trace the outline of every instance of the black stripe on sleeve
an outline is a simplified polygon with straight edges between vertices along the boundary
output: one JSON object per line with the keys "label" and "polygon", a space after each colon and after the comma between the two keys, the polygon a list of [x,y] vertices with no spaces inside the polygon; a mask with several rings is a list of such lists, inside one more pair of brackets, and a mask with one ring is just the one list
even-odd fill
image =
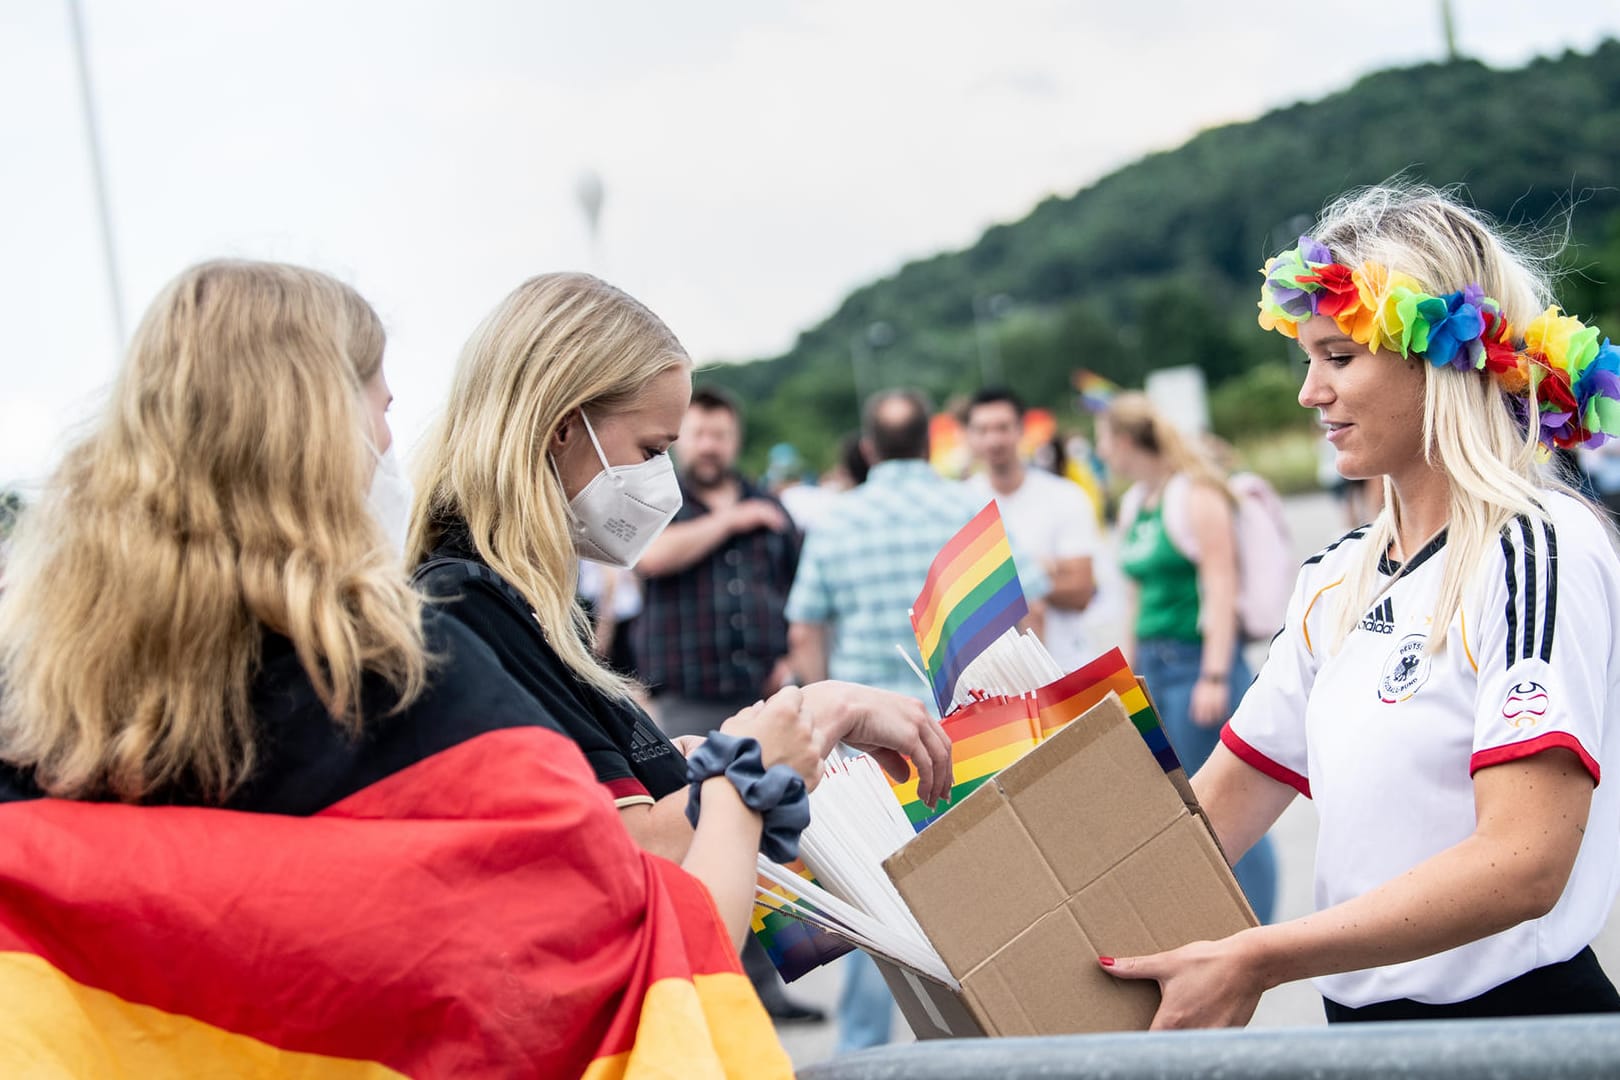
{"label": "black stripe on sleeve", "polygon": [[1505,608],[1507,627],[1505,647],[1505,657],[1506,667],[1511,668],[1515,662],[1514,651],[1518,623],[1516,606],[1518,589],[1514,567],[1514,551],[1505,527],[1500,536],[1504,557],[1507,598]]}
{"label": "black stripe on sleeve", "polygon": [[1303,561],[1302,566],[1308,566],[1322,562],[1326,555],[1347,541],[1360,539],[1364,536],[1369,526],[1364,525],[1346,534],[1333,542],[1317,553]]}
{"label": "black stripe on sleeve", "polygon": [[1540,656],[1544,662],[1550,662],[1555,623],[1556,607],[1558,588],[1558,564],[1556,530],[1550,519],[1545,519],[1542,524],[1546,545],[1548,568],[1547,577],[1545,611],[1542,628],[1542,640]]}
{"label": "black stripe on sleeve", "polygon": [[1523,610],[1524,620],[1524,632],[1522,658],[1527,659],[1535,655],[1535,614],[1537,606],[1537,581],[1535,537],[1531,523],[1526,516],[1520,514],[1517,518],[1524,541],[1523,561],[1525,594]]}

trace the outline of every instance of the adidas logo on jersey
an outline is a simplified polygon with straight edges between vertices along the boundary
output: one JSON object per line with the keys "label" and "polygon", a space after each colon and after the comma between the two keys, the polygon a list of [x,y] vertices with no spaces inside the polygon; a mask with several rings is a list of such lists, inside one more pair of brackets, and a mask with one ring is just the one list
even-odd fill
{"label": "adidas logo on jersey", "polygon": [[1362,619],[1358,625],[1362,629],[1375,633],[1388,635],[1393,633],[1395,628],[1395,621],[1391,598],[1386,598]]}

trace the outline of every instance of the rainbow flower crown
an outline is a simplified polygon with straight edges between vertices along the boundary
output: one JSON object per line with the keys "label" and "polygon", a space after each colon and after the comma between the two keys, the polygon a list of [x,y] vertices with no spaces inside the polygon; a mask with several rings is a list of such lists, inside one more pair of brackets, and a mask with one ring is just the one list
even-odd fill
{"label": "rainbow flower crown", "polygon": [[1376,354],[1382,347],[1405,357],[1422,357],[1434,366],[1489,373],[1509,395],[1535,398],[1539,412],[1539,439],[1550,448],[1599,445],[1620,434],[1620,349],[1605,339],[1599,344],[1599,330],[1552,307],[1529,323],[1521,334],[1508,323],[1497,301],[1485,295],[1478,283],[1440,297],[1424,292],[1415,279],[1369,261],[1356,270],[1335,261],[1325,245],[1302,235],[1298,246],[1266,261],[1259,303],[1261,327],[1297,339],[1299,324],[1316,315],[1332,317],[1343,332]]}

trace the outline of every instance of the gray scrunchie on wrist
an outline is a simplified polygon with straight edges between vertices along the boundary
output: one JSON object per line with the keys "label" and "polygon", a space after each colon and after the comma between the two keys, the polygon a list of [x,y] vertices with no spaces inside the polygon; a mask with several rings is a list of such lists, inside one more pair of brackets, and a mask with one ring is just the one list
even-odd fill
{"label": "gray scrunchie on wrist", "polygon": [[723,775],[734,785],[746,806],[762,815],[763,822],[760,851],[775,862],[786,863],[798,858],[800,834],[810,822],[808,793],[802,777],[790,766],[780,763],[764,769],[760,745],[755,739],[730,735],[715,731],[709,733],[705,742],[687,758],[687,779],[690,786],[686,817],[695,828],[699,820],[702,784],[709,779]]}

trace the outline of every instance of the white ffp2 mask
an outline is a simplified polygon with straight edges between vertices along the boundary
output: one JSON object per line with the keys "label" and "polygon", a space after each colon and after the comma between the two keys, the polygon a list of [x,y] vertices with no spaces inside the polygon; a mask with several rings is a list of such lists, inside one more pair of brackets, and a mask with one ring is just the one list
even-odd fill
{"label": "white ffp2 mask", "polygon": [[580,417],[604,469],[570,500],[574,543],[579,557],[610,566],[632,568],[680,509],[683,499],[672,461],[667,452],[635,465],[611,466],[583,409]]}
{"label": "white ffp2 mask", "polygon": [[377,463],[373,472],[367,496],[367,507],[385,533],[394,552],[403,557],[406,543],[414,494],[411,482],[404,472],[390,444],[388,451],[376,455]]}

